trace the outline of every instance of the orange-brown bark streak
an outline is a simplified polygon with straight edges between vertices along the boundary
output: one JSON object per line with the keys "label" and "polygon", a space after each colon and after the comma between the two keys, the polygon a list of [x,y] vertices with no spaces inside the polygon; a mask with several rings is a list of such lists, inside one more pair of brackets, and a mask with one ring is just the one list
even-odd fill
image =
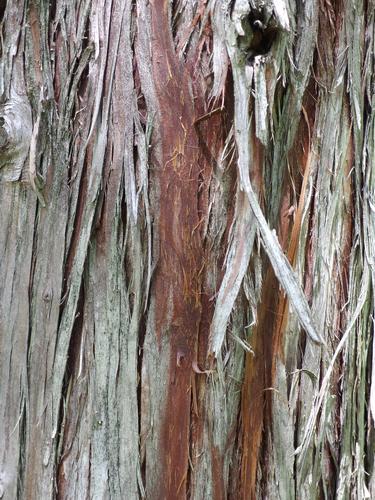
{"label": "orange-brown bark streak", "polygon": [[[198,141],[194,127],[194,101],[189,85],[189,76],[185,66],[175,55],[168,17],[168,3],[162,0],[155,0],[151,5],[152,21],[152,67],[159,109],[158,120],[159,134],[162,139],[162,165],[157,175],[160,190],[159,227],[160,254],[154,283],[156,300],[156,333],[158,340],[167,334],[171,351],[163,429],[160,446],[162,465],[162,476],[160,480],[160,489],[154,498],[173,499],[185,497],[188,466],[191,389],[192,366],[200,318],[200,287],[198,276],[202,260],[202,252],[199,231],[193,230],[199,222],[197,206],[198,177],[200,168],[198,162]],[[172,296],[172,305],[168,302]]]}

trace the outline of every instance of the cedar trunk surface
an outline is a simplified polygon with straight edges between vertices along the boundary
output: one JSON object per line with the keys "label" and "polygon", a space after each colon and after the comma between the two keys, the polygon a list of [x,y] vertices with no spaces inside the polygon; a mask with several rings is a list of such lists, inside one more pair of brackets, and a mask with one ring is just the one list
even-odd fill
{"label": "cedar trunk surface", "polygon": [[375,360],[374,355],[375,207],[375,1],[345,0],[55,0],[4,0],[0,5],[0,494],[3,500],[140,499],[272,499],[291,500],[375,498]]}

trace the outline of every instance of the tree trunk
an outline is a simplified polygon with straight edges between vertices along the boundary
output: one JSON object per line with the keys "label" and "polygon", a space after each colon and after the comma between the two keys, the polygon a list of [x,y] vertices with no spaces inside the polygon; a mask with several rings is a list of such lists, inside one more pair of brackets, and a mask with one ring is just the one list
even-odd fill
{"label": "tree trunk", "polygon": [[0,133],[0,499],[256,499],[375,498],[374,445],[375,392],[373,351],[375,260],[375,65],[374,0],[262,0],[56,0],[14,0],[1,2]]}

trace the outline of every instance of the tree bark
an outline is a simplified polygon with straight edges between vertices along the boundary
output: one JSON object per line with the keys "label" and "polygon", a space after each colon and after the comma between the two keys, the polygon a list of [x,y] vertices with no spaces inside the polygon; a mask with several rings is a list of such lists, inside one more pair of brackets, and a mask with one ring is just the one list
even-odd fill
{"label": "tree bark", "polygon": [[375,1],[283,0],[101,0],[12,0],[1,4],[0,140],[0,498],[7,499],[262,499],[375,498],[374,445],[375,393],[373,352],[375,260],[375,39]]}

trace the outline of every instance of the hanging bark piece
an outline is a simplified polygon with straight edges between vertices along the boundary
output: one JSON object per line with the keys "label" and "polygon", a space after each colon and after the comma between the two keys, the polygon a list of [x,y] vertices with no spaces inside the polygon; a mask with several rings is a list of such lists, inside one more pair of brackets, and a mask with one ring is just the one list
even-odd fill
{"label": "hanging bark piece", "polygon": [[[250,181],[250,175],[253,169],[249,138],[250,123],[249,108],[252,81],[248,81],[245,65],[243,51],[237,44],[238,36],[245,37],[243,21],[248,19],[250,11],[249,3],[237,1],[234,6],[232,15],[233,25],[227,16],[227,49],[231,61],[234,83],[235,111],[235,134],[238,156],[238,170],[241,187],[247,195],[248,201],[262,237],[262,243],[277,276],[297,314],[301,324],[313,342],[320,344],[325,344],[322,336],[316,329],[308,303],[291,267],[281,248],[274,231],[271,231],[259,205],[257,198]],[[224,338],[230,314],[247,266],[242,266],[242,272],[237,282],[240,282],[236,288],[232,288],[231,296],[225,300],[225,293],[226,283],[232,271],[229,267],[223,281],[219,294],[211,329],[211,349],[215,356],[219,355]],[[257,87],[257,99],[267,109],[266,85],[261,88]],[[253,237],[250,232],[247,244],[248,255],[247,264],[250,258]],[[264,124],[257,124],[259,130],[264,129]],[[263,91],[263,97],[259,96]]]}

